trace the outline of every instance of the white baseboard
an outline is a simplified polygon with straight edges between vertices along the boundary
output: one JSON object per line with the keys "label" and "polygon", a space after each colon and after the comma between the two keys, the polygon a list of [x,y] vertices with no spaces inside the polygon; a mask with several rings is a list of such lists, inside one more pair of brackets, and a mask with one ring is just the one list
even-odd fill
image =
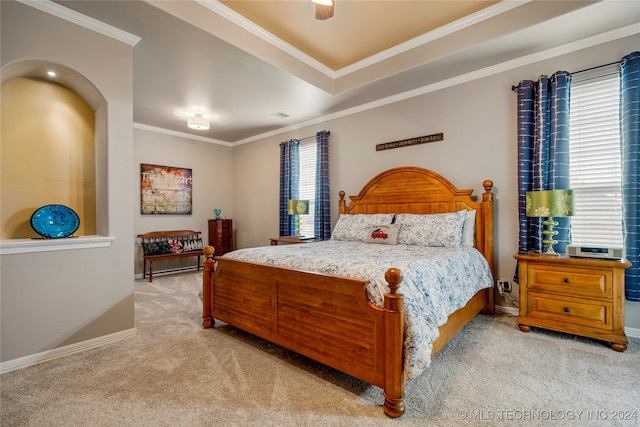
{"label": "white baseboard", "polygon": [[0,363],[0,374],[9,372],[70,355],[98,347],[111,344],[134,336],[137,334],[135,327],[123,331],[81,342],[23,357]]}
{"label": "white baseboard", "polygon": [[519,311],[517,308],[513,307],[497,305],[495,307],[495,311],[501,313],[506,314],[512,316],[517,316],[519,315]]}
{"label": "white baseboard", "polygon": [[625,333],[628,337],[639,338],[640,338],[640,329],[634,328],[625,327]]}
{"label": "white baseboard", "polygon": [[[153,274],[155,278],[158,275],[163,275],[188,271],[198,271],[198,267],[194,265],[190,266],[181,267],[173,269],[165,270],[154,270]],[[134,273],[134,279],[143,279],[143,273]],[[200,267],[200,271],[204,270],[202,264]],[[145,278],[148,280],[148,273]]]}

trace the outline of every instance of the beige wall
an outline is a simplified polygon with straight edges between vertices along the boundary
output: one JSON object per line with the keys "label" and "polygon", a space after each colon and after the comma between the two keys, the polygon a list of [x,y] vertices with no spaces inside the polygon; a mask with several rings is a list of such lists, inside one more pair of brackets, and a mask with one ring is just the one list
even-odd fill
{"label": "beige wall", "polygon": [[[234,214],[233,197],[232,148],[225,146],[138,129],[134,129],[134,156],[133,169],[135,176],[134,203],[135,207],[134,228],[136,235],[152,231],[189,229],[202,232],[203,242],[208,243],[208,219],[214,218],[213,208],[222,208],[222,215],[232,218]],[[170,166],[192,169],[193,184],[192,193],[192,215],[140,215],[140,163]],[[179,260],[159,262],[154,263],[154,271],[192,266],[196,263],[195,259],[184,258]],[[142,275],[142,252],[139,241],[135,244],[135,272],[137,277]]]}
{"label": "beige wall", "polygon": [[71,73],[78,87],[71,87],[89,103],[96,113],[96,230],[100,234],[115,238],[109,247],[48,252],[1,255],[0,288],[1,319],[0,344],[0,361],[5,362],[39,354],[70,345],[132,330],[134,326],[133,272],[134,246],[133,218],[134,214],[133,196],[135,177],[133,173],[132,98],[133,46],[44,13],[20,3],[1,1],[1,62],[3,83],[16,70],[38,71],[37,67],[46,64],[55,65],[66,73]]}
{"label": "beige wall", "polygon": [[[239,247],[248,247],[268,244],[268,238],[278,233],[279,142],[292,138],[309,136],[322,129],[330,130],[330,171],[333,224],[337,219],[338,191],[343,190],[349,195],[357,194],[365,183],[377,173],[393,167],[409,165],[431,169],[450,179],[456,187],[473,189],[476,195],[483,193],[482,180],[489,179],[494,181],[496,223],[495,228],[496,278],[512,280],[516,263],[512,256],[517,252],[518,233],[517,214],[517,139],[516,95],[510,87],[523,79],[536,79],[541,74],[551,74],[558,70],[575,71],[620,60],[622,56],[640,47],[640,36],[636,35],[470,82],[292,132],[235,147],[233,162],[236,223]],[[375,144],[432,134],[444,132],[444,141],[376,152]],[[640,303],[626,302],[626,327],[640,329]],[[497,304],[517,308],[517,288],[506,300],[497,295]]]}
{"label": "beige wall", "polygon": [[62,204],[74,210],[80,218],[80,225],[75,235],[96,235],[95,129],[94,112],[85,100],[73,91],[61,85],[34,78],[16,78],[3,83],[0,97],[2,102],[1,128],[1,178],[0,217],[2,221],[0,239],[11,239],[39,237],[30,224],[31,214],[41,206],[49,204]]}

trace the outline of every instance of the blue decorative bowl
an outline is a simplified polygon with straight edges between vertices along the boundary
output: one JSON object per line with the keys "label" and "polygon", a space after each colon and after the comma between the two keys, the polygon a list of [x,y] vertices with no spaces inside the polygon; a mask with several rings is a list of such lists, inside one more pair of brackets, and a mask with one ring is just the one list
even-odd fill
{"label": "blue decorative bowl", "polygon": [[75,211],[66,206],[55,204],[40,206],[32,215],[30,221],[32,228],[41,236],[48,239],[65,238],[70,236],[79,228],[80,222],[79,218]]}

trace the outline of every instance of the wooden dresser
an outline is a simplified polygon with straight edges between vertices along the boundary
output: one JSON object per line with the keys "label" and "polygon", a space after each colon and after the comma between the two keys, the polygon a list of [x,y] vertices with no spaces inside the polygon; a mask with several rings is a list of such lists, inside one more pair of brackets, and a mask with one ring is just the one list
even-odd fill
{"label": "wooden dresser", "polygon": [[214,256],[220,256],[233,250],[233,226],[232,219],[210,219],[208,222],[208,226],[209,244],[215,248]]}
{"label": "wooden dresser", "polygon": [[588,337],[609,342],[613,349],[620,352],[625,351],[628,343],[624,330],[624,269],[632,265],[626,260],[609,260],[546,256],[518,254],[514,256],[519,262],[519,277],[520,293],[518,327],[524,332],[529,332],[534,327],[549,329]]}

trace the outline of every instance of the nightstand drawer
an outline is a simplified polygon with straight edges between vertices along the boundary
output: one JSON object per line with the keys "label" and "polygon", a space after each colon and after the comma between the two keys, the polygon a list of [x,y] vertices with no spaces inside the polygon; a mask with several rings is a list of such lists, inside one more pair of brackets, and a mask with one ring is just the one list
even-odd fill
{"label": "nightstand drawer", "polygon": [[573,268],[564,266],[561,270],[555,266],[542,264],[531,265],[528,271],[528,288],[531,290],[554,292],[579,296],[611,299],[613,297],[612,286],[612,273],[610,269]]}
{"label": "nightstand drawer", "polygon": [[613,330],[612,312],[613,306],[611,302],[603,301],[589,300],[581,298],[574,298],[543,293],[534,292],[530,292],[528,302],[528,315],[532,317],[545,319],[589,327],[607,330]]}

